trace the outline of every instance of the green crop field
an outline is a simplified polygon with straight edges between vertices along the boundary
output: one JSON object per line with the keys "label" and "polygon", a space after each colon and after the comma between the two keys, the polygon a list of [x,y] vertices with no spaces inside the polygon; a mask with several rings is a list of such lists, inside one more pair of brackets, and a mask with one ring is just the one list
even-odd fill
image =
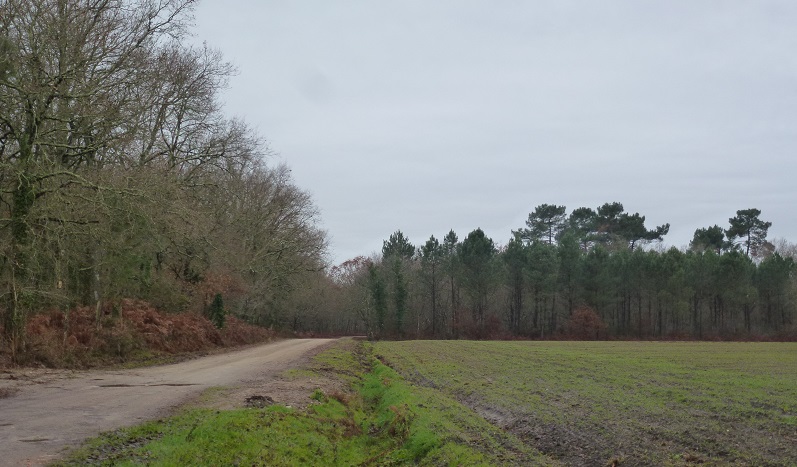
{"label": "green crop field", "polygon": [[349,392],[326,394],[319,390],[307,395],[316,401],[304,411],[278,406],[227,411],[191,409],[173,418],[114,432],[93,441],[62,463],[69,465],[201,465],[727,465],[797,465],[797,344],[769,343],[546,342],[409,341],[369,343],[342,340],[337,347],[318,355],[308,367],[292,374],[338,379],[352,388]]}
{"label": "green crop field", "polygon": [[374,345],[377,355],[415,385],[431,387],[464,403],[498,426],[518,436],[526,444],[570,465],[601,465],[616,462],[625,465],[678,465],[697,463],[756,465],[797,465],[797,345],[790,343],[670,343],[648,342],[466,342],[423,341],[419,342],[387,342]]}

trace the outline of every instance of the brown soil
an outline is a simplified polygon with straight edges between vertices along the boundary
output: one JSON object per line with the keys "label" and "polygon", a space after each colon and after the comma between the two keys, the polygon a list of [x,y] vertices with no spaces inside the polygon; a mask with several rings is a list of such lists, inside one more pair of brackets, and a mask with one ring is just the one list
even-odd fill
{"label": "brown soil", "polygon": [[[491,423],[517,436],[525,443],[566,465],[620,465],[624,466],[673,465],[751,465],[748,461],[742,460],[728,450],[727,446],[737,447],[743,452],[756,452],[762,459],[753,465],[782,465],[782,459],[789,459],[793,445],[785,445],[782,440],[775,439],[764,429],[728,416],[705,413],[701,413],[700,417],[724,419],[727,428],[726,437],[718,437],[715,433],[701,431],[701,427],[680,423],[676,420],[645,420],[645,424],[630,423],[626,426],[602,426],[588,422],[589,414],[587,410],[580,410],[572,405],[561,408],[562,413],[569,413],[570,423],[556,423],[546,422],[519,408],[498,407],[473,396],[460,397],[460,401],[474,410]],[[558,399],[545,402],[555,406],[561,405]]]}
{"label": "brown soil", "polygon": [[[188,403],[192,406],[225,410],[256,406],[252,401],[262,398],[266,399],[266,405],[277,404],[300,409],[304,409],[313,403],[312,394],[319,389],[325,394],[342,393],[349,390],[340,379],[324,377],[317,374],[304,373],[296,375],[282,373],[275,375],[267,375],[242,381],[234,385],[223,387],[218,387],[204,393],[199,397]],[[294,368],[300,368],[308,365],[312,357],[337,342],[333,340],[326,344],[318,346],[308,351],[291,366]]]}
{"label": "brown soil", "polygon": [[533,415],[510,409],[487,404],[478,397],[459,397],[459,401],[475,411],[483,418],[492,424],[519,437],[523,442],[567,465],[590,465],[601,466],[607,464],[607,460],[619,459],[623,457],[617,455],[617,450],[622,448],[606,442],[598,429],[591,430],[584,427],[574,428],[563,424],[545,423],[536,419]]}

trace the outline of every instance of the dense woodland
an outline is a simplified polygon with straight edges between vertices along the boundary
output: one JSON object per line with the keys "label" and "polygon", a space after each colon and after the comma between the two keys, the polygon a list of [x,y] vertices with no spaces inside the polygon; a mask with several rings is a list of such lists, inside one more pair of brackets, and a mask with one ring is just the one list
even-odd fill
{"label": "dense woodland", "polygon": [[[797,296],[795,276],[795,246],[783,241],[769,242],[766,235],[771,223],[761,220],[759,209],[739,210],[726,227],[714,226],[697,229],[687,251],[659,246],[670,225],[646,229],[644,215],[626,213],[621,203],[613,202],[594,209],[581,207],[568,214],[564,206],[542,204],[530,214],[526,226],[513,232],[508,243],[500,247],[479,228],[460,240],[452,230],[441,241],[433,236],[416,248],[399,230],[384,241],[381,255],[350,260],[332,269],[328,294],[340,300],[334,316],[318,315],[318,322],[307,323],[312,328],[328,326],[331,331],[346,332],[361,330],[374,337],[493,338],[600,338],[794,339]],[[359,317],[365,328],[357,327]]]}
{"label": "dense woodland", "polygon": [[679,336],[697,338],[789,337],[795,335],[794,247],[784,242],[776,246],[765,239],[769,225],[755,209],[739,211],[726,227],[698,228],[689,251],[656,249],[670,226],[646,228],[644,215],[626,213],[620,202],[573,210],[568,216],[563,206],[540,205],[502,247],[477,229],[461,239],[452,231],[441,239],[431,237],[417,248],[399,231],[386,240],[380,256],[355,258],[333,267],[325,263],[327,240],[311,197],[293,182],[287,166],[271,164],[266,143],[242,121],[226,116],[218,96],[235,69],[211,48],[188,45],[193,0],[0,0],[0,284],[3,347],[15,352],[25,349],[26,322],[37,313],[61,312],[68,326],[70,310],[90,305],[99,321],[117,316],[119,303],[126,298],[145,300],[165,312],[233,313],[253,323],[301,333],[366,334],[376,338],[607,337],[655,338]]}
{"label": "dense woodland", "polygon": [[4,346],[16,351],[25,347],[25,325],[32,314],[55,309],[65,313],[80,305],[96,309],[98,323],[103,315],[112,315],[122,297],[145,299],[162,310],[204,312],[221,296],[227,310],[267,326],[277,320],[306,275],[322,269],[327,237],[317,224],[317,211],[309,195],[293,183],[288,167],[268,164],[268,147],[244,122],[224,115],[219,95],[234,70],[215,50],[187,44],[193,0],[0,0],[0,249],[0,297]]}

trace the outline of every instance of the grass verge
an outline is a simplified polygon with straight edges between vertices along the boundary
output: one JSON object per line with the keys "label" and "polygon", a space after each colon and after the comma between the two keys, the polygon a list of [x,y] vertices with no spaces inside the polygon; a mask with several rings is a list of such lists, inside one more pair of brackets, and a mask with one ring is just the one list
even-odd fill
{"label": "grass verge", "polygon": [[105,434],[91,441],[58,465],[300,465],[555,465],[552,461],[510,434],[495,427],[451,397],[433,389],[414,386],[373,356],[371,344],[345,340],[341,344],[316,356],[307,371],[345,381],[353,390],[326,394],[319,390],[310,395],[316,402],[303,411],[276,405],[261,409],[240,409],[225,411],[202,409],[189,409],[175,417]]}

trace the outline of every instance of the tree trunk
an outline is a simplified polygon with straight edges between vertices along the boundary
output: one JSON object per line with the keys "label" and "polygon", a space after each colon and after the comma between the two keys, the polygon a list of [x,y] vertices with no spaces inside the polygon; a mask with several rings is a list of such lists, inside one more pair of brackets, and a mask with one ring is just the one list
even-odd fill
{"label": "tree trunk", "polygon": [[28,256],[25,250],[30,243],[28,217],[33,207],[35,199],[35,191],[28,173],[24,172],[18,176],[18,183],[12,194],[12,202],[10,223],[11,227],[11,241],[8,252],[9,277],[8,286],[9,298],[6,308],[6,315],[4,321],[4,333],[11,346],[12,358],[16,362],[17,354],[25,345],[25,329],[27,318],[27,311],[21,299],[22,291],[29,272]]}
{"label": "tree trunk", "polygon": [[453,274],[450,276],[451,298],[452,324],[453,335],[455,339],[459,337],[459,329],[460,325],[459,320],[459,316],[456,293],[455,280]]}
{"label": "tree trunk", "polygon": [[638,330],[638,337],[641,339],[643,336],[643,328],[642,309],[643,311],[642,303],[642,299],[641,294],[637,294],[637,308]]}

